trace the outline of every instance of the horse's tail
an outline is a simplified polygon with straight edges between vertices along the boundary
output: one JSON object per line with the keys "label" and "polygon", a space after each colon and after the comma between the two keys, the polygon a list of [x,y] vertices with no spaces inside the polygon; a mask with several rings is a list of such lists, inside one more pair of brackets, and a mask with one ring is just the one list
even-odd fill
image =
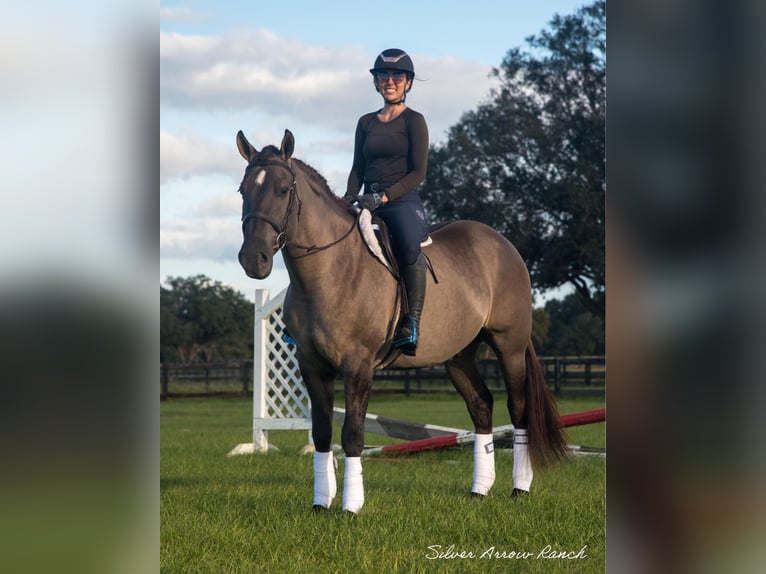
{"label": "horse's tail", "polygon": [[544,379],[542,368],[531,340],[526,348],[526,403],[528,426],[529,454],[534,467],[541,468],[567,457],[567,438],[564,428],[561,424],[559,414],[551,393]]}

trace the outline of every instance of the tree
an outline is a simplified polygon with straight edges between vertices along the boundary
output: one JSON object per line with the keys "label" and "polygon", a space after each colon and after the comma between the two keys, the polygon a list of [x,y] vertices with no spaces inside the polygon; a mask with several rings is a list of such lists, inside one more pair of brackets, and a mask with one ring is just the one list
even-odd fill
{"label": "tree", "polygon": [[160,287],[161,339],[161,361],[179,360],[183,361],[246,358],[252,357],[253,331],[253,304],[237,291],[203,275],[187,278],[169,277],[166,281],[170,288]]}
{"label": "tree", "polygon": [[[535,331],[533,335],[537,352],[541,355],[555,356],[580,355],[605,355],[604,317],[592,314],[583,303],[583,299],[573,292],[561,300],[554,299],[547,302],[543,309],[535,309]],[[538,317],[538,313],[547,317]],[[537,330],[542,327],[542,333]]]}
{"label": "tree", "polygon": [[532,51],[510,50],[494,73],[500,80],[500,87],[491,92],[489,101],[463,115],[459,123],[449,129],[446,143],[432,146],[423,197],[432,220],[475,219],[493,226],[517,246],[527,262],[536,291],[571,284],[590,311],[603,317],[605,288],[605,2],[599,1],[568,16],[553,16],[549,29],[526,39]]}
{"label": "tree", "polygon": [[532,340],[538,354],[545,354],[545,351],[548,347],[550,324],[550,316],[544,308],[533,308],[533,315]]}

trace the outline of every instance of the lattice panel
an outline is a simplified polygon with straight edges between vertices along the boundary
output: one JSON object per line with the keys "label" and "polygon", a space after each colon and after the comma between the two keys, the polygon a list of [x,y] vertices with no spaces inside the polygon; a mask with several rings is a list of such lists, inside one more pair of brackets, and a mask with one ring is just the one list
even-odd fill
{"label": "lattice panel", "polygon": [[284,341],[282,337],[285,328],[282,318],[282,306],[280,305],[265,318],[266,328],[266,338],[265,342],[267,362],[267,384],[265,397],[267,416],[271,418],[310,418],[311,414],[309,395],[303,383],[295,353],[295,348]]}

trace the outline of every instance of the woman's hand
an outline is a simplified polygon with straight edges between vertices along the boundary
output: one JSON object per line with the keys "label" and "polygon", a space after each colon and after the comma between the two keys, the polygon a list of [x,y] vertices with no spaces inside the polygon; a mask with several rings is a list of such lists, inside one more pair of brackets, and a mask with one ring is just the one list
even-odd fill
{"label": "woman's hand", "polygon": [[373,211],[379,206],[388,202],[388,197],[383,193],[372,193],[368,194],[363,194],[356,196],[355,201],[361,207]]}

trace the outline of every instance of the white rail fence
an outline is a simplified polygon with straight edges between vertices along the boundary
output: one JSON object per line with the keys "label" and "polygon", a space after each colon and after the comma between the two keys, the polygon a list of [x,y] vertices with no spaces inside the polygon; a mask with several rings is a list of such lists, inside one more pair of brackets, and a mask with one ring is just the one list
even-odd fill
{"label": "white rail fence", "polygon": [[255,293],[254,351],[253,380],[253,442],[238,445],[228,454],[242,454],[252,452],[264,452],[268,450],[268,430],[308,430],[311,444],[311,417],[310,398],[300,373],[294,347],[282,339],[285,327],[282,317],[282,308],[287,288],[269,301],[269,290],[259,288]]}

